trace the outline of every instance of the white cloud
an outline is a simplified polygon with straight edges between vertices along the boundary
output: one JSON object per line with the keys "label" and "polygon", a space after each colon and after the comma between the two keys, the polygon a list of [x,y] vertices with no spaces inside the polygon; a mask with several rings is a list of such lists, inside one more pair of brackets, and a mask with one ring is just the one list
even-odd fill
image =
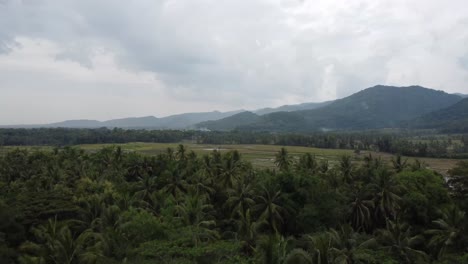
{"label": "white cloud", "polygon": [[252,109],[260,107],[330,99],[346,96],[361,89],[378,84],[406,85],[417,84],[453,92],[468,92],[466,85],[468,78],[467,62],[468,46],[468,4],[463,0],[436,1],[372,0],[260,0],[244,1],[222,0],[137,0],[133,1],[93,0],[0,0],[0,123],[30,123],[47,122],[73,118],[89,118],[104,119],[123,116],[164,115],[188,111],[229,110],[240,108]]}

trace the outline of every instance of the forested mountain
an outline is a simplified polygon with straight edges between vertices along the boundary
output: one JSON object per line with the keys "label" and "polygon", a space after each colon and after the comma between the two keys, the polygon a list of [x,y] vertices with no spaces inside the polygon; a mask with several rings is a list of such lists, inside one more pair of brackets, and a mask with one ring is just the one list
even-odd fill
{"label": "forested mountain", "polygon": [[327,102],[311,103],[306,103],[291,105],[285,105],[275,108],[267,108],[259,109],[252,112],[256,114],[259,115],[264,115],[276,112],[288,112],[304,110],[310,110],[319,108],[328,105],[334,101],[325,101]]}
{"label": "forested mountain", "polygon": [[231,130],[243,125],[252,124],[261,121],[261,117],[254,113],[247,111],[218,120],[214,121],[208,121],[197,124],[196,127],[201,128],[206,128],[212,130],[220,130],[218,131],[227,130]]}
{"label": "forested mountain", "polygon": [[[342,99],[337,100],[327,105],[317,109],[292,112],[278,112],[262,116],[256,123],[251,122],[238,125],[238,129],[246,130],[267,131],[305,131],[352,130],[395,127],[400,126],[402,121],[409,120],[428,113],[447,107],[456,103],[461,100],[460,96],[425,88],[419,86],[401,87],[383,86],[379,85],[364,90]],[[214,122],[210,124],[214,127],[217,126]]]}
{"label": "forested mountain", "polygon": [[459,102],[447,108],[442,109],[425,115],[409,122],[409,127],[420,128],[427,128],[440,129],[444,131],[451,132],[464,132],[468,131],[468,97]]}

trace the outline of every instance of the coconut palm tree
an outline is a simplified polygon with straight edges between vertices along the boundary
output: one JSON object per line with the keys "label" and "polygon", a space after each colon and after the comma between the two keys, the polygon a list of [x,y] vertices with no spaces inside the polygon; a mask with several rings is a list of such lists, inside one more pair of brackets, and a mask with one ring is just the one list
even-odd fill
{"label": "coconut palm tree", "polygon": [[354,200],[350,203],[349,208],[349,220],[352,227],[356,230],[368,231],[370,229],[372,222],[372,212],[374,205],[374,201],[368,199],[370,193],[364,188],[360,188],[355,194]]}
{"label": "coconut palm tree", "polygon": [[399,218],[394,221],[388,220],[387,221],[386,229],[383,229],[378,232],[378,239],[382,245],[384,245],[383,249],[386,249],[399,259],[401,263],[428,263],[428,257],[426,253],[420,250],[415,249],[424,242],[424,237],[421,235],[412,235],[411,228],[408,224],[400,223]]}
{"label": "coconut palm tree", "polygon": [[187,192],[189,185],[185,179],[184,174],[184,172],[174,166],[168,170],[163,173],[162,177],[164,180],[165,184],[163,189],[162,190],[166,193],[171,195],[176,199],[178,199],[182,194]]}
{"label": "coconut palm tree", "polygon": [[278,168],[282,171],[287,171],[289,168],[292,162],[292,161],[288,154],[288,151],[283,147],[275,156],[275,160],[274,162]]}
{"label": "coconut palm tree", "polygon": [[242,240],[242,249],[244,253],[248,255],[252,255],[254,251],[257,235],[258,223],[253,220],[250,209],[248,209],[244,212],[239,212],[238,219],[235,220],[237,228],[237,234],[239,235],[238,239]]}
{"label": "coconut palm tree", "polygon": [[339,166],[338,168],[342,175],[344,182],[349,184],[352,183],[353,179],[353,174],[354,164],[352,163],[351,156],[347,155],[343,155],[345,156],[341,156],[339,162]]}
{"label": "coconut palm tree", "polygon": [[218,178],[221,189],[232,188],[236,181],[238,181],[243,167],[241,162],[239,158],[235,156],[231,153],[228,153],[223,157],[222,162],[220,173],[218,173]]}
{"label": "coconut palm tree", "polygon": [[408,159],[403,159],[401,155],[397,154],[396,157],[392,158],[392,163],[395,170],[398,173],[402,171],[407,167],[407,163]]}
{"label": "coconut palm tree", "polygon": [[401,198],[397,193],[401,192],[401,187],[397,182],[395,178],[387,169],[381,169],[377,171],[375,181],[369,186],[374,194],[374,201],[375,209],[374,213],[375,219],[377,224],[382,223],[388,218],[392,219],[396,219],[397,212],[400,208],[399,203],[401,202]]}
{"label": "coconut palm tree", "polygon": [[360,250],[372,248],[377,248],[377,242],[375,238],[366,239],[362,239],[359,233],[355,232],[350,225],[344,225],[338,230],[332,229],[328,232],[333,241],[332,246],[329,252],[333,263],[353,264],[357,262],[358,260],[357,254]]}
{"label": "coconut palm tree", "polygon": [[271,232],[276,233],[278,232],[280,226],[284,221],[282,216],[285,212],[285,209],[281,205],[281,191],[277,191],[269,190],[262,186],[263,193],[257,196],[257,204],[253,207],[254,211],[259,212],[259,220],[266,225]]}
{"label": "coconut palm tree", "polygon": [[466,226],[467,228],[465,213],[457,208],[456,206],[452,206],[442,211],[442,217],[439,219],[432,222],[436,228],[425,231],[427,232],[425,233],[431,236],[428,246],[431,248],[436,249],[437,253],[437,259],[443,257],[448,250],[461,247],[465,241],[463,241],[466,236]]}
{"label": "coconut palm tree", "polygon": [[179,144],[177,148],[177,150],[175,155],[177,159],[181,161],[185,161],[187,157],[186,155],[186,151],[187,151],[184,145],[183,144]]}
{"label": "coconut palm tree", "polygon": [[136,192],[135,191],[135,196],[144,201],[148,200],[151,193],[157,189],[156,182],[156,177],[152,177],[148,174],[144,174],[135,184],[135,188]]}
{"label": "coconut palm tree", "polygon": [[313,263],[320,264],[327,264],[331,263],[330,251],[333,247],[333,243],[334,243],[333,239],[328,232],[323,232],[313,235],[308,235],[304,238],[310,243],[309,248],[309,252],[311,252]]}
{"label": "coconut palm tree", "polygon": [[34,259],[39,260],[39,263],[55,263],[59,264],[84,263],[94,263],[98,258],[100,254],[99,245],[99,239],[98,235],[90,230],[86,230],[78,235],[73,235],[67,224],[59,224],[56,218],[54,220],[49,219],[47,223],[33,230],[34,235],[41,244],[37,244],[30,242],[26,242],[21,246],[21,250],[26,253],[23,259],[23,263]]}
{"label": "coconut palm tree", "polygon": [[232,209],[232,218],[236,215],[245,215],[246,211],[250,208],[255,204],[254,197],[254,190],[251,184],[244,181],[237,181],[233,187],[227,190],[228,195],[228,199],[226,201],[226,205]]}
{"label": "coconut palm tree", "polygon": [[306,153],[300,157],[299,161],[296,166],[299,171],[303,171],[307,172],[311,174],[315,174],[317,172],[318,168],[318,164],[316,158],[312,154],[308,153]]}
{"label": "coconut palm tree", "polygon": [[205,241],[211,241],[217,239],[219,236],[217,232],[211,229],[216,226],[216,222],[212,216],[213,210],[213,206],[207,203],[206,197],[198,194],[188,194],[180,204],[176,205],[175,211],[177,216],[181,221],[184,225],[189,227],[192,234],[192,240],[195,247],[201,243]]}
{"label": "coconut palm tree", "polygon": [[[288,257],[288,254],[291,250],[291,239],[289,238],[286,239],[282,236],[278,234],[269,234],[271,235],[264,236],[259,239],[258,244],[256,250],[257,255],[256,259],[256,263],[275,264],[285,264]],[[291,261],[287,263],[292,263]]]}

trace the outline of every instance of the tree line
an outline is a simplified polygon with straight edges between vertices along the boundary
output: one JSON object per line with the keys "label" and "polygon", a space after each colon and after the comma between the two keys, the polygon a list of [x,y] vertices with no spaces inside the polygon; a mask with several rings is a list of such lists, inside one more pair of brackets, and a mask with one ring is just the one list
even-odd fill
{"label": "tree line", "polygon": [[0,146],[23,146],[34,145],[67,146],[84,144],[141,142],[176,143],[187,141],[202,144],[263,144],[287,146],[301,146],[334,149],[372,150],[408,156],[454,158],[468,158],[468,135],[439,135],[421,131],[399,131],[399,133],[376,131],[344,132],[320,132],[304,134],[290,133],[252,132],[239,131],[223,132],[213,131],[149,130],[109,129],[105,128],[95,129],[40,128],[35,129],[0,129]]}
{"label": "tree line", "polygon": [[310,154],[293,157],[284,148],[275,155],[275,169],[254,169],[237,151],[225,152],[214,151],[201,157],[180,144],[176,149],[168,148],[166,152],[155,156],[146,156],[132,152],[126,152],[118,147],[107,147],[93,154],[73,147],[44,151],[11,150],[0,158],[0,263],[291,263],[466,263],[468,259],[468,220],[465,213],[468,208],[468,162],[462,162],[451,171],[452,180],[446,183],[441,175],[427,169],[419,162],[409,164],[397,155],[390,166],[369,154],[362,164],[357,164],[348,156],[344,156],[337,162],[317,158]]}

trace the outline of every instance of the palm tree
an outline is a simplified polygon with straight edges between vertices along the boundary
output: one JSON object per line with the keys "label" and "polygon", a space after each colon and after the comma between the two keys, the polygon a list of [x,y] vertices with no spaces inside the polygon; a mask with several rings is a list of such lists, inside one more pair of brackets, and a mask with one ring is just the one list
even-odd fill
{"label": "palm tree", "polygon": [[236,154],[236,156],[231,153],[229,153],[224,156],[222,160],[222,164],[220,172],[218,175],[218,177],[221,189],[232,188],[235,182],[239,180],[240,175],[239,174],[242,170],[242,163],[238,157]]}
{"label": "palm tree", "polygon": [[170,194],[176,199],[178,199],[179,198],[181,194],[186,193],[189,187],[189,185],[185,179],[183,173],[179,169],[174,167],[167,170],[163,175],[164,180],[165,178],[165,185],[163,189],[163,192]]}
{"label": "palm tree", "polygon": [[243,181],[238,181],[233,187],[227,190],[228,195],[228,199],[226,201],[226,205],[232,208],[232,216],[236,215],[245,215],[247,210],[252,207],[255,203],[254,199],[254,190],[251,184]]}
{"label": "palm tree", "polygon": [[441,218],[432,222],[437,227],[426,231],[426,234],[430,235],[431,239],[428,246],[437,250],[437,258],[440,259],[450,249],[459,248],[462,244],[463,236],[466,237],[465,233],[466,223],[465,212],[461,211],[455,206],[451,206],[442,212],[442,218]]}
{"label": "palm tree", "polygon": [[375,216],[377,223],[382,223],[386,218],[395,219],[397,212],[399,209],[399,203],[401,200],[397,193],[401,192],[401,189],[395,178],[387,169],[382,169],[377,172],[376,178],[373,184],[371,184],[371,189],[374,194]]}
{"label": "palm tree", "polygon": [[421,245],[424,241],[424,237],[421,235],[417,235],[413,236],[411,233],[411,227],[407,224],[403,224],[399,222],[399,218],[395,221],[387,220],[387,224],[386,229],[380,230],[378,233],[380,242],[385,246],[382,248],[386,249],[396,256],[401,262],[399,263],[414,263],[418,261],[427,261],[422,263],[428,263],[428,257],[425,252],[415,249],[417,246]]}
{"label": "palm tree", "polygon": [[196,247],[201,243],[205,241],[211,241],[217,239],[219,236],[217,232],[211,229],[216,225],[216,223],[212,216],[213,206],[205,202],[207,201],[206,197],[196,194],[189,194],[183,198],[185,198],[180,204],[176,205],[176,213],[178,217],[184,225],[189,227],[192,234],[192,241]]}
{"label": "palm tree", "polygon": [[368,191],[364,188],[360,188],[356,193],[353,202],[348,206],[350,207],[349,211],[349,215],[351,226],[356,230],[360,230],[367,231],[370,229],[372,222],[371,210],[372,210],[374,206],[374,201],[367,199],[368,195]]}
{"label": "palm tree", "polygon": [[351,264],[355,263],[357,259],[356,253],[361,250],[366,249],[373,248],[377,246],[377,242],[375,238],[367,239],[362,240],[359,233],[354,232],[351,226],[347,225],[342,225],[339,231],[332,229],[328,232],[333,242],[330,251],[330,255],[332,259],[332,263],[336,263]]}
{"label": "palm tree", "polygon": [[353,172],[354,166],[351,159],[351,156],[345,155],[343,156],[341,156],[339,163],[339,170],[342,174],[345,183],[346,183],[350,184],[353,180]]}
{"label": "palm tree", "polygon": [[174,160],[174,150],[172,148],[168,147],[166,150],[166,158],[170,161]]}
{"label": "palm tree", "polygon": [[300,157],[298,164],[297,162],[297,169],[300,171],[304,171],[314,174],[317,172],[318,168],[318,164],[316,158],[312,154],[308,153],[307,153]]}
{"label": "palm tree", "polygon": [[278,232],[280,224],[284,223],[283,222],[283,217],[281,215],[285,213],[285,209],[280,205],[281,201],[281,191],[274,191],[268,190],[264,187],[262,187],[263,191],[262,195],[257,196],[258,203],[253,207],[256,212],[259,212],[259,220],[266,224],[270,231],[274,233]]}
{"label": "palm tree", "polygon": [[67,224],[60,225],[55,217],[55,220],[50,219],[46,225],[42,225],[35,229],[33,231],[36,238],[42,244],[35,244],[31,242],[27,242],[21,246],[21,250],[28,253],[33,253],[33,256],[26,254],[23,260],[25,262],[34,258],[34,254],[39,259],[40,263],[55,263],[59,264],[84,263],[94,263],[100,254],[99,247],[99,239],[96,233],[92,232],[91,230],[87,230],[76,236],[73,235]]}
{"label": "palm tree", "polygon": [[183,144],[179,144],[177,148],[176,155],[177,158],[181,161],[182,161],[186,160],[187,156],[186,158],[186,149],[184,145]]}
{"label": "palm tree", "polygon": [[258,223],[253,220],[251,214],[250,209],[248,209],[244,212],[239,212],[238,219],[234,221],[236,221],[238,238],[243,242],[242,248],[244,253],[251,256],[254,251],[257,235]]}
{"label": "palm tree", "polygon": [[334,242],[333,239],[328,232],[323,232],[312,236],[310,235],[306,236],[306,238],[310,243],[310,251],[313,259],[313,263],[320,264],[327,264],[331,263],[330,254],[329,254]]}
{"label": "palm tree", "polygon": [[135,187],[137,191],[135,192],[135,196],[144,201],[148,200],[152,192],[156,190],[156,177],[152,177],[147,174],[144,174],[142,178],[141,176],[138,182],[136,182]]}
{"label": "palm tree", "polygon": [[287,150],[283,147],[282,147],[280,151],[275,155],[275,161],[274,161],[277,167],[282,171],[286,171],[288,170],[290,166],[292,161],[288,154]]}
{"label": "palm tree", "polygon": [[407,159],[403,159],[401,155],[397,154],[395,158],[392,158],[392,160],[393,166],[397,173],[398,173],[404,170],[407,166]]}
{"label": "palm tree", "polygon": [[290,252],[290,245],[291,239],[286,239],[278,234],[269,234],[271,235],[261,237],[258,242],[257,249],[256,247],[257,254],[256,263],[275,264],[285,264],[288,256],[288,252]]}

